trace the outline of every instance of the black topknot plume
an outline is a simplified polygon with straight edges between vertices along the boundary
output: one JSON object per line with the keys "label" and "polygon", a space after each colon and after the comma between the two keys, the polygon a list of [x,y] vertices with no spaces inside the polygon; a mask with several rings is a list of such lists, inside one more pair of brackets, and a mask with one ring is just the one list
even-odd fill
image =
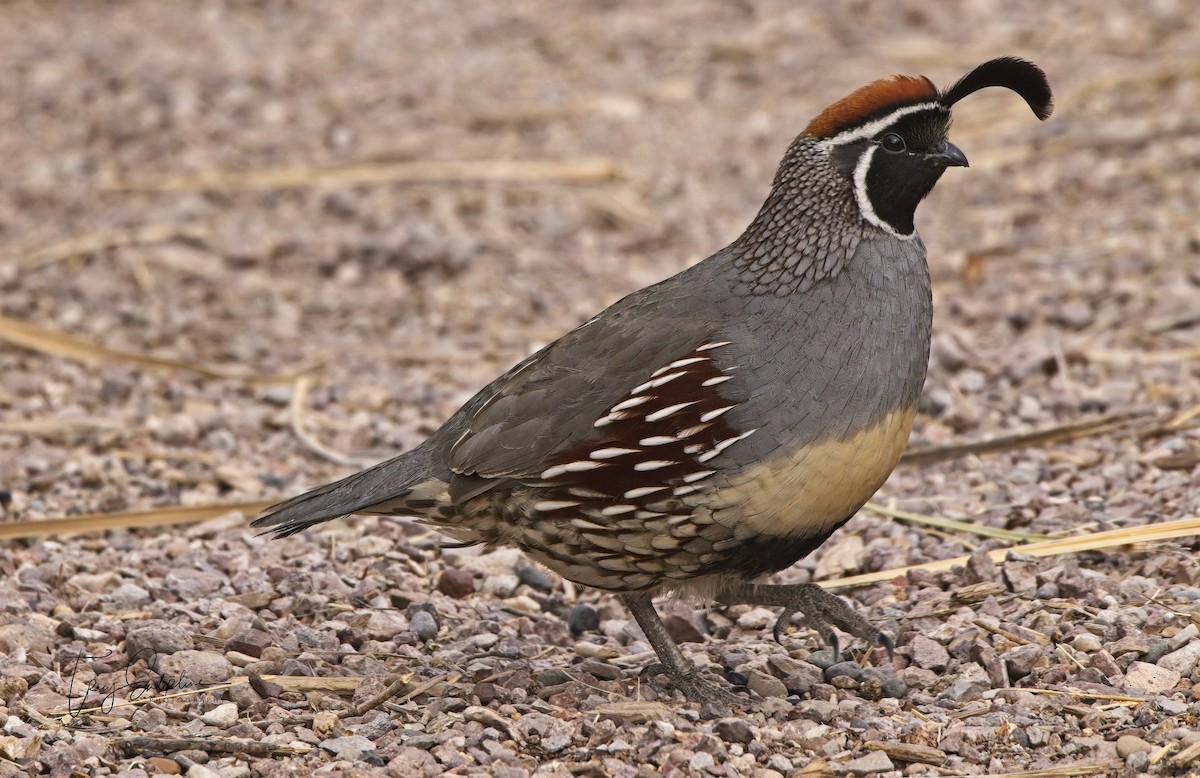
{"label": "black topknot plume", "polygon": [[1037,65],[1019,57],[1001,57],[986,62],[978,66],[940,94],[938,102],[949,107],[968,95],[985,88],[995,86],[1008,88],[1022,97],[1041,121],[1047,119],[1053,111],[1052,93],[1045,73]]}

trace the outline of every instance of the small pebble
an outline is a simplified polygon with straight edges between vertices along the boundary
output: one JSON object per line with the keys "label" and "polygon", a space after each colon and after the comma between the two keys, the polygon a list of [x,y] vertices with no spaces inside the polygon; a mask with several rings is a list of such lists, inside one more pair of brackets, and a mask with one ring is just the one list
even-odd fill
{"label": "small pebble", "polygon": [[1150,753],[1153,749],[1153,745],[1138,736],[1132,735],[1121,735],[1116,742],[1116,749],[1118,756],[1123,759],[1134,753]]}
{"label": "small pebble", "polygon": [[410,630],[423,642],[428,642],[436,638],[439,630],[436,621],[432,615],[425,611],[421,610],[412,614],[409,619]]}
{"label": "small pebble", "polygon": [[830,682],[834,679],[840,677],[848,677],[856,681],[862,678],[863,668],[855,662],[851,661],[842,661],[825,668],[824,677],[826,682]]}
{"label": "small pebble", "polygon": [[576,604],[570,611],[567,620],[568,628],[572,634],[577,635],[596,630],[600,624],[599,614],[593,606],[585,603]]}
{"label": "small pebble", "polygon": [[786,698],[788,694],[787,689],[783,682],[776,678],[763,672],[756,671],[748,674],[747,688],[765,698],[773,697],[780,698]]}
{"label": "small pebble", "polygon": [[491,595],[501,598],[512,597],[520,583],[516,575],[509,573],[498,573],[486,576],[479,591],[484,594]]}
{"label": "small pebble", "polygon": [[230,702],[221,704],[206,713],[202,714],[200,718],[202,722],[209,725],[223,728],[228,727],[237,722],[239,715],[238,706],[234,703]]}
{"label": "small pebble", "polygon": [[840,661],[840,657],[835,656],[834,652],[829,649],[824,649],[809,654],[806,658],[807,662],[816,666],[824,670]]}
{"label": "small pebble", "polygon": [[1126,672],[1123,686],[1128,689],[1139,689],[1154,693],[1164,693],[1172,690],[1182,677],[1179,672],[1144,662],[1137,661],[1132,663]]}
{"label": "small pebble", "polygon": [[579,664],[580,669],[591,674],[597,678],[607,680],[617,680],[623,677],[623,673],[620,668],[597,659],[588,659]]}
{"label": "small pebble", "polygon": [[541,567],[536,565],[523,565],[518,567],[516,573],[520,582],[537,590],[547,592],[552,591],[554,587],[554,579],[548,571]]}
{"label": "small pebble", "polygon": [[573,645],[573,652],[577,655],[585,658],[594,659],[612,659],[620,655],[620,651],[614,647],[593,643],[586,641],[580,641]]}
{"label": "small pebble", "polygon": [[470,572],[454,568],[447,568],[440,574],[436,587],[438,591],[450,597],[460,599],[474,593],[475,589],[474,577]]}
{"label": "small pebble", "polygon": [[882,751],[870,751],[865,755],[852,760],[841,766],[843,771],[856,776],[863,776],[876,775],[892,771],[894,766],[887,754]]}
{"label": "small pebble", "polygon": [[941,644],[923,635],[918,634],[912,640],[909,647],[911,653],[912,663],[919,667],[938,672],[945,670],[950,660],[949,654]]}
{"label": "small pebble", "polygon": [[1129,770],[1138,775],[1146,774],[1150,766],[1150,754],[1138,751],[1129,755],[1125,760],[1126,765]]}

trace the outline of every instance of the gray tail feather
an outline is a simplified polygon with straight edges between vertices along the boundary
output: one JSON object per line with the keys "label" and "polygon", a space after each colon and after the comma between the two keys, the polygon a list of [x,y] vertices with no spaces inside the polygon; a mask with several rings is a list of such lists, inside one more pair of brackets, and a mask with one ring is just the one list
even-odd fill
{"label": "gray tail feather", "polygon": [[372,508],[381,504],[399,500],[411,492],[414,486],[429,477],[431,465],[427,447],[423,445],[409,452],[371,467],[340,480],[314,489],[271,507],[251,524],[280,539],[298,533],[318,524]]}

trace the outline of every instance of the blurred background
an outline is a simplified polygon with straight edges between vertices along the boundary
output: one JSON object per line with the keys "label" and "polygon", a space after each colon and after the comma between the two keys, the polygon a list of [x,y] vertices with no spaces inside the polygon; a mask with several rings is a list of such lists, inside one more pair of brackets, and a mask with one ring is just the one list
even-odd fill
{"label": "blurred background", "polygon": [[[896,73],[925,74],[943,86],[991,56],[1021,54],[1046,68],[1056,92],[1057,113],[1041,125],[1014,94],[991,89],[960,104],[952,136],[972,161],[970,170],[952,170],[917,214],[936,285],[935,357],[913,445],[941,444],[1136,412],[1154,435],[1120,430],[1071,443],[900,469],[884,493],[903,507],[1042,532],[1196,514],[1200,495],[1192,486],[1200,456],[1194,409],[1200,401],[1200,20],[1191,2],[989,2],[526,2],[140,2],[7,2],[0,5],[0,500],[6,520],[271,499],[349,472],[355,464],[413,446],[489,378],[626,293],[689,266],[732,240],[756,212],[787,142],[822,108],[865,82]],[[872,566],[923,558],[885,543]]]}

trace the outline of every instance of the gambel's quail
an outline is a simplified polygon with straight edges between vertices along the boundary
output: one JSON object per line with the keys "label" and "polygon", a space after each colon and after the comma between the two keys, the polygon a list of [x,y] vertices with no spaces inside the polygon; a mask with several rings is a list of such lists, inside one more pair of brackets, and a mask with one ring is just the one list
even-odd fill
{"label": "gambel's quail", "polygon": [[1022,97],[1040,120],[1052,112],[1052,95],[1044,72],[1029,61],[1007,56],[983,63],[943,92],[925,77],[898,76],[873,82],[829,106],[792,142],[779,167],[769,196],[750,226],[728,247],[671,278],[631,294],[531,356],[481,390],[422,444],[407,453],[279,504],[253,523],[282,537],[351,513],[417,516],[463,544],[512,545],[570,581],[621,594],[676,687],[694,701],[729,698],[722,686],[702,677],[671,639],[650,600],[657,592],[682,591],[727,602],[783,607],[775,632],[798,611],[837,650],[836,628],[890,649],[890,639],[840,599],[814,584],[774,585],[756,582],[808,555],[860,509],[894,469],[908,438],[929,360],[932,308],[925,248],[914,227],[914,211],[948,166],[968,166],[964,153],[947,139],[953,104],[983,87],[1004,86]]}

